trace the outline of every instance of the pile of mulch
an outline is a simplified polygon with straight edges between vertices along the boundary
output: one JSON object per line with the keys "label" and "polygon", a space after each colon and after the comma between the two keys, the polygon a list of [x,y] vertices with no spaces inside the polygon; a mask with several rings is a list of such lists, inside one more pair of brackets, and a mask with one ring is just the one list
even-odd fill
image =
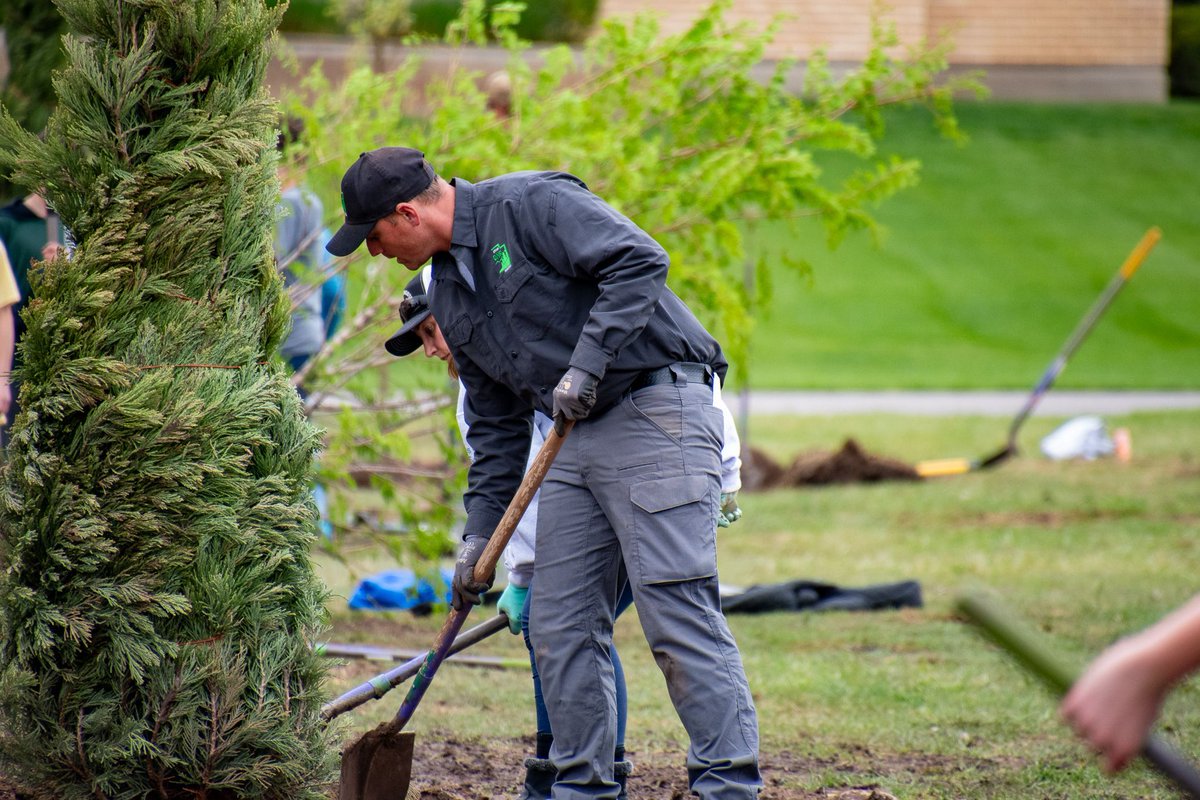
{"label": "pile of mulch", "polygon": [[782,466],[762,451],[752,447],[744,454],[741,475],[743,489],[749,491],[782,488],[896,480],[915,481],[921,479],[913,466],[900,460],[871,454],[865,451],[854,438],[845,441],[840,450],[833,452],[813,452],[799,455],[790,466]]}

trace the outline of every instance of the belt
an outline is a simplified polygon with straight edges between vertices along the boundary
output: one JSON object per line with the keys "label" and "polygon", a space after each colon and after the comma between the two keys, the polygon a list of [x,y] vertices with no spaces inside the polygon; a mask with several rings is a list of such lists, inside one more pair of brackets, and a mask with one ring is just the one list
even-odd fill
{"label": "belt", "polygon": [[667,366],[641,373],[631,384],[630,390],[635,391],[649,386],[663,384],[672,384],[676,382],[676,372],[686,377],[688,382],[694,382],[704,385],[712,385],[712,368],[706,364],[682,362],[671,366]]}

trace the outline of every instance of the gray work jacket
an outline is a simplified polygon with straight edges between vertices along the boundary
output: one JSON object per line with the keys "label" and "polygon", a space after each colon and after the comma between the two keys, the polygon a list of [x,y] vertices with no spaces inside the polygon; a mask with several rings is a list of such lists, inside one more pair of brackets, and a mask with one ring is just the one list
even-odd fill
{"label": "gray work jacket", "polygon": [[469,516],[464,536],[490,536],[521,481],[529,450],[533,409],[552,415],[552,391],[569,366],[579,367],[601,378],[593,416],[611,409],[641,373],[680,361],[710,364],[723,379],[727,365],[719,345],[678,297],[665,286],[669,257],[649,235],[588,190],[580,179],[564,173],[521,171],[473,184],[457,178],[451,249],[434,256],[430,306],[454,357],[467,390],[466,414],[470,429],[469,443],[475,454],[464,501]]}

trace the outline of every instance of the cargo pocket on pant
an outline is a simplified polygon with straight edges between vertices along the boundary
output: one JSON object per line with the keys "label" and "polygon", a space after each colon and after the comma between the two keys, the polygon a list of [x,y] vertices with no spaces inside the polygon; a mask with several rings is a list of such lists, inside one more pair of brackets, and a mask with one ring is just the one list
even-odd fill
{"label": "cargo pocket on pant", "polygon": [[715,500],[712,494],[712,479],[704,475],[687,475],[645,481],[632,485],[629,491],[632,503],[638,579],[642,585],[692,580],[716,576],[715,527]]}

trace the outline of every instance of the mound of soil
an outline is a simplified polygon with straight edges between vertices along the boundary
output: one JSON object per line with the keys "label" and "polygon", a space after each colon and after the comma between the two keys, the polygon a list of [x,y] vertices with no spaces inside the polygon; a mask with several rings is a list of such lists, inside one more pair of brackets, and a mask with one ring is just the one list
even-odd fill
{"label": "mound of soil", "polygon": [[837,452],[816,452],[799,455],[788,468],[780,465],[762,451],[752,447],[743,461],[741,476],[744,490],[749,491],[791,487],[899,480],[921,480],[913,466],[899,460],[871,454],[865,451],[854,438],[849,438]]}

